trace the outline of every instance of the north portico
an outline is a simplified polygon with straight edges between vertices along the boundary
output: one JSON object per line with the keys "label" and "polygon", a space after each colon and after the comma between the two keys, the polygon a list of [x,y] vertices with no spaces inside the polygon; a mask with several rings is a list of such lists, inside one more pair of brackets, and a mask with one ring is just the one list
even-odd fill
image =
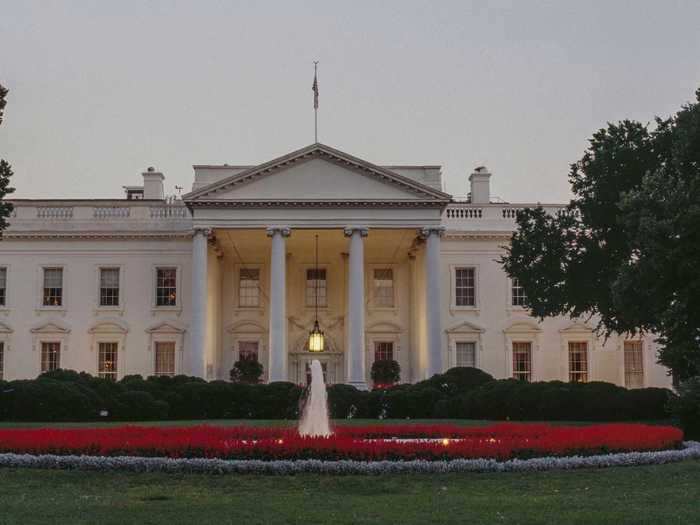
{"label": "north portico", "polygon": [[[255,167],[195,166],[195,190],[182,198],[192,213],[193,227],[191,343],[190,365],[193,375],[222,376],[243,351],[255,351],[266,369],[266,380],[305,382],[307,364],[317,355],[309,353],[306,343],[313,321],[313,304],[309,304],[309,286],[322,287],[319,321],[327,336],[328,348],[320,357],[329,382],[345,382],[365,389],[375,352],[388,352],[401,364],[405,380],[418,380],[444,369],[441,306],[440,248],[443,211],[452,198],[440,190],[439,167],[399,167],[395,170],[377,166],[321,144],[315,144]],[[314,245],[317,236],[321,254],[317,268],[313,262]]]}

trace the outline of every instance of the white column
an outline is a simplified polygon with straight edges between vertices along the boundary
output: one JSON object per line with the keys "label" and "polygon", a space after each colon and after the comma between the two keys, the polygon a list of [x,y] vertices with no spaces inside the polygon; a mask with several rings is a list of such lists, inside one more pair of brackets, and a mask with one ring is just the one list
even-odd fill
{"label": "white column", "polygon": [[440,253],[440,241],[444,228],[438,227],[424,228],[421,233],[426,242],[425,267],[426,326],[427,362],[426,377],[431,377],[435,374],[443,372],[443,360],[441,310],[442,306],[441,292]]}
{"label": "white column", "polygon": [[210,230],[205,228],[195,228],[193,239],[192,266],[192,316],[191,343],[189,365],[189,375],[205,378],[205,359],[207,308],[207,247]]}
{"label": "white column", "polygon": [[269,318],[269,355],[268,378],[270,382],[288,380],[287,364],[288,360],[287,341],[286,292],[286,239],[290,234],[290,227],[268,227],[267,234],[271,239]]}
{"label": "white column", "polygon": [[345,235],[350,238],[348,265],[348,298],[346,322],[346,383],[361,389],[367,390],[365,366],[365,307],[364,251],[363,238],[367,236],[368,232],[367,228],[349,227],[344,230]]}

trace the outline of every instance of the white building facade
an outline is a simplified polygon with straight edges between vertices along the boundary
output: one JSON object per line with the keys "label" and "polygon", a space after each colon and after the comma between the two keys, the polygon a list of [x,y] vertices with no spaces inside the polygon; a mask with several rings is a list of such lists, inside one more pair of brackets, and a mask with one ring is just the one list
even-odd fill
{"label": "white building facade", "polygon": [[[306,383],[310,360],[320,359],[329,383],[347,383],[363,388],[371,385],[370,370],[375,359],[394,359],[400,364],[402,382],[414,382],[455,366],[476,366],[499,378],[514,377],[526,380],[606,381],[630,387],[671,385],[665,369],[656,363],[657,349],[652,337],[597,337],[588,322],[557,317],[538,322],[523,307],[522,289],[509,279],[498,262],[515,226],[515,213],[528,204],[491,203],[488,171],[481,167],[469,176],[471,198],[461,203],[442,191],[440,166],[377,166],[322,144],[315,144],[258,166],[195,166],[193,190],[181,199],[164,199],[163,175],[151,169],[144,173],[144,186],[126,186],[126,198],[111,200],[18,200],[0,245],[0,377],[6,380],[35,377],[43,371],[62,367],[116,379],[130,374],[153,375],[189,374],[209,379],[227,379],[235,361],[249,357],[264,364],[264,380]],[[319,323],[327,339],[324,353],[308,352],[308,336],[315,318],[317,296]],[[544,206],[555,214],[563,205]],[[318,265],[313,255],[318,241]]]}

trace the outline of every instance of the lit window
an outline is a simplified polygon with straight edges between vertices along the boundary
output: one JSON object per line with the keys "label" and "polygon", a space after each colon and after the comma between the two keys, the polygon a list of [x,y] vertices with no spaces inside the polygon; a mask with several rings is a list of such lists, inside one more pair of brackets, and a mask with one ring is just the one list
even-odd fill
{"label": "lit window", "polygon": [[373,277],[374,291],[373,295],[375,307],[394,307],[394,283],[393,270],[389,268],[387,269],[375,269],[373,273]]}
{"label": "lit window", "polygon": [[628,388],[642,388],[644,385],[644,375],[642,341],[624,341],[624,358],[625,386]]}
{"label": "lit window", "polygon": [[456,306],[475,306],[475,268],[457,268],[455,271],[455,302]]}
{"label": "lit window", "polygon": [[239,361],[245,361],[247,360],[252,361],[259,362],[259,357],[258,353],[259,345],[257,341],[241,341],[238,343],[239,355]]}
{"label": "lit window", "polygon": [[43,283],[43,306],[62,306],[63,292],[63,268],[44,268]]}
{"label": "lit window", "polygon": [[175,372],[175,342],[155,342],[155,376],[174,376]]}
{"label": "lit window", "polygon": [[375,352],[374,361],[380,361],[393,360],[393,350],[394,344],[390,341],[375,341],[374,346],[374,354]]}
{"label": "lit window", "polygon": [[60,342],[41,342],[41,373],[52,371],[56,370],[60,368]]}
{"label": "lit window", "polygon": [[119,306],[120,272],[119,268],[100,268],[100,306]]}
{"label": "lit window", "polygon": [[456,342],[455,346],[456,354],[456,366],[461,367],[476,367],[476,342]]}
{"label": "lit window", "polygon": [[156,297],[156,306],[177,306],[177,270],[174,268],[157,268]]}
{"label": "lit window", "polygon": [[98,377],[113,380],[117,379],[118,347],[118,343],[114,342],[99,342],[98,371]]}
{"label": "lit window", "polygon": [[531,342],[513,342],[512,348],[513,360],[513,377],[516,379],[529,382],[531,381],[532,365]]}
{"label": "lit window", "polygon": [[260,270],[251,268],[241,268],[239,275],[239,306],[244,307],[256,307],[260,306]]}
{"label": "lit window", "polygon": [[4,342],[0,342],[0,380],[3,380],[4,376]]}
{"label": "lit window", "polygon": [[306,274],[306,307],[314,307],[316,304],[316,293],[318,293],[318,307],[325,307],[327,304],[327,284],[326,269],[307,269]]}
{"label": "lit window", "polygon": [[588,382],[588,369],[587,346],[587,342],[568,342],[569,358],[569,382]]}
{"label": "lit window", "polygon": [[525,306],[525,302],[526,298],[525,294],[524,289],[517,278],[512,278],[512,286],[511,290],[512,298],[512,306]]}
{"label": "lit window", "polygon": [[0,271],[0,306],[6,306],[6,296],[7,274],[7,268],[1,266]]}

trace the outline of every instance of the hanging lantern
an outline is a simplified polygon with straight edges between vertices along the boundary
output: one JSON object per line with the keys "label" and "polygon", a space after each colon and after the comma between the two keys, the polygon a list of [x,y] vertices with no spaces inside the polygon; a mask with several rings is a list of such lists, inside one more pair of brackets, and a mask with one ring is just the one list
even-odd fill
{"label": "hanging lantern", "polygon": [[308,348],[310,352],[323,352],[325,343],[324,336],[324,332],[320,330],[319,324],[316,319],[313,329],[309,334]]}
{"label": "hanging lantern", "polygon": [[315,319],[313,327],[309,334],[308,346],[309,352],[323,352],[325,349],[325,340],[324,333],[320,328],[318,320],[318,279],[319,275],[318,268],[318,234],[315,237],[315,277],[314,281],[315,303]]}

